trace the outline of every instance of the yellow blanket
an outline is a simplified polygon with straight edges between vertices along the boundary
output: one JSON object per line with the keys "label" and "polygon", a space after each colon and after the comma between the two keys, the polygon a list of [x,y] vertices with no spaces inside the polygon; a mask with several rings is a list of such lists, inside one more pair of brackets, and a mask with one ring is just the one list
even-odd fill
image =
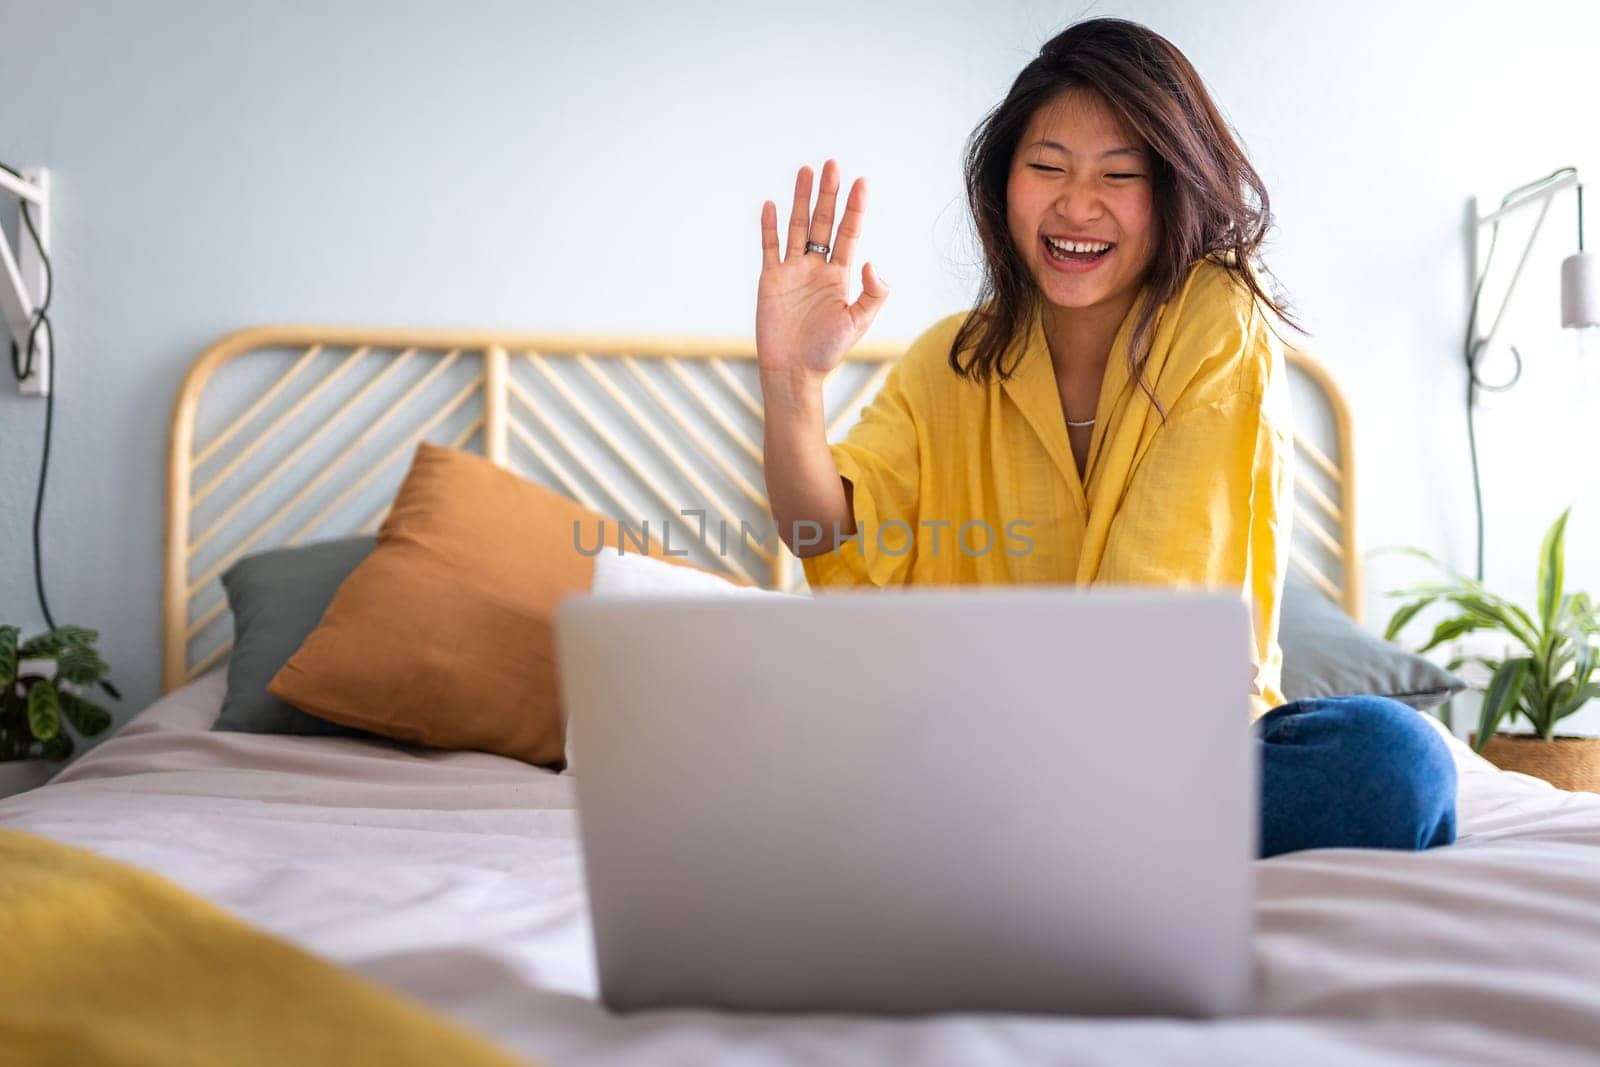
{"label": "yellow blanket", "polygon": [[0,1056],[8,1065],[293,1065],[507,1065],[520,1062],[418,1005],[266,935],[153,874],[20,831],[0,831]]}

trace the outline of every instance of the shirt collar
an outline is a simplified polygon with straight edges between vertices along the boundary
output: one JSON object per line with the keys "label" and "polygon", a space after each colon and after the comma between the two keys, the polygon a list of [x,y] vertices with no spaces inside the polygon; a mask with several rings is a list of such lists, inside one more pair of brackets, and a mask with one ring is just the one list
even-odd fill
{"label": "shirt collar", "polygon": [[1120,326],[1114,340],[1100,390],[1085,477],[1080,480],[1072,453],[1048,342],[1044,332],[1042,303],[1034,312],[1019,355],[1015,347],[1007,353],[1007,361],[1014,364],[1013,374],[1003,381],[1003,389],[1021,411],[1065,482],[1072,487],[1081,507],[1087,512],[1087,483],[1094,478],[1096,461],[1119,400],[1129,381],[1128,353],[1133,325],[1149,291],[1143,288]]}

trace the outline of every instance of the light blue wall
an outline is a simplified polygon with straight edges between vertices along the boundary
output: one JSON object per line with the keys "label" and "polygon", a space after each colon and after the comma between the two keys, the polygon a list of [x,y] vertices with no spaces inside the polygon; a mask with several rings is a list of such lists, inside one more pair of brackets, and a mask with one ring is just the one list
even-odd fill
{"label": "light blue wall", "polygon": [[[771,4],[238,3],[0,1],[0,160],[54,171],[59,363],[57,456],[47,514],[49,584],[57,618],[99,627],[131,713],[156,694],[165,425],[185,366],[215,337],[249,323],[303,321],[728,335],[751,332],[760,200],[784,198],[796,166],[832,155],[873,183],[865,252],[895,287],[874,336],[907,339],[974,292],[960,199],[959,154],[966,135],[1049,32],[1082,13],[1121,13],[1156,26],[1188,52],[1244,136],[1273,192],[1280,225],[1273,260],[1349,389],[1362,423],[1362,528],[1367,544],[1422,543],[1465,562],[1471,538],[1456,358],[1464,310],[1465,202],[1573,161],[1600,175],[1600,125],[1571,119],[1591,104],[1600,4],[1533,0],[1510,16],[1502,3],[1297,5],[1239,0],[1072,5],[974,2]],[[1544,458],[1552,404],[1562,397],[1553,280],[1528,282],[1529,387],[1486,416],[1493,579],[1526,590],[1538,531],[1566,503],[1579,498],[1577,580],[1600,586],[1597,491],[1580,487],[1572,450]],[[0,618],[38,626],[28,570],[28,520],[44,405],[0,386]],[[1555,261],[1568,242],[1571,204],[1558,207],[1540,254]],[[1401,575],[1375,564],[1375,587]]]}

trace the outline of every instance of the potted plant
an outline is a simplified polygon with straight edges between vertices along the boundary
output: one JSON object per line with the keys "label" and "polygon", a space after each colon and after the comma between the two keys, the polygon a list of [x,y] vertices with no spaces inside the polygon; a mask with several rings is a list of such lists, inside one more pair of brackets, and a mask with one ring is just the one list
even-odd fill
{"label": "potted plant", "polygon": [[60,626],[22,642],[16,626],[0,626],[0,797],[43,784],[76,747],[68,725],[85,737],[97,736],[111,726],[111,714],[81,694],[82,690],[95,685],[117,700],[121,696],[104,675],[110,670],[95,648],[98,632],[74,626]]}
{"label": "potted plant", "polygon": [[[1448,582],[1419,584],[1389,593],[1406,600],[1392,616],[1385,635],[1392,641],[1411,620],[1434,603],[1450,604],[1457,611],[1439,622],[1421,651],[1426,652],[1474,631],[1495,631],[1510,639],[1504,656],[1462,655],[1448,665],[1453,671],[1470,662],[1489,671],[1473,748],[1500,768],[1535,775],[1565,789],[1600,792],[1600,739],[1556,735],[1557,724],[1600,695],[1600,647],[1600,614],[1589,594],[1564,592],[1564,536],[1570,508],[1548,529],[1539,552],[1536,611],[1530,612],[1417,549],[1404,550],[1426,560],[1451,578]],[[1531,734],[1497,733],[1502,722],[1513,723],[1522,718],[1534,728]]]}

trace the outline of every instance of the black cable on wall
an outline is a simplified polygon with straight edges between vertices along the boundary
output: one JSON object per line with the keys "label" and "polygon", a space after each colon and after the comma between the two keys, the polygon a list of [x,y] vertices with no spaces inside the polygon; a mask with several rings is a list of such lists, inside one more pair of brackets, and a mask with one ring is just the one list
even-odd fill
{"label": "black cable on wall", "polygon": [[[44,294],[30,328],[25,352],[13,341],[11,345],[11,364],[14,375],[19,382],[27,378],[32,372],[41,333],[49,341],[52,357],[46,367],[46,404],[40,467],[32,519],[32,554],[35,589],[40,608],[48,627],[54,629],[56,624],[48,603],[43,574],[42,551],[42,518],[51,454],[54,418],[56,347],[48,311],[53,293],[53,269],[31,214],[29,202],[23,200],[20,206],[21,220],[43,263],[45,276]],[[20,180],[24,180],[20,172],[1,162],[0,168]]]}

